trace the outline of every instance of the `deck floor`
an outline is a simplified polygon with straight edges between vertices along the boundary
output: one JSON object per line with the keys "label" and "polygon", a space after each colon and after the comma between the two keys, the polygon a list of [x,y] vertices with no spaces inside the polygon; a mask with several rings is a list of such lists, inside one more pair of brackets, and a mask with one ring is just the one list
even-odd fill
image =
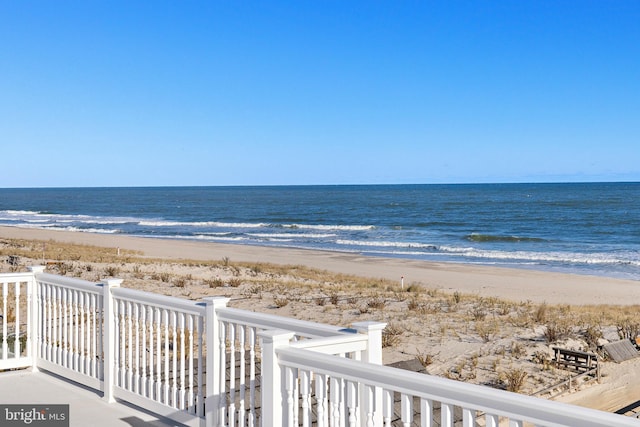
{"label": "deck floor", "polygon": [[70,427],[84,427],[88,426],[97,427],[125,426],[136,427],[158,427],[179,426],[179,424],[129,405],[118,402],[109,404],[102,399],[102,393],[45,372],[32,372],[28,370],[16,370],[18,371],[0,372],[0,404],[69,404]]}

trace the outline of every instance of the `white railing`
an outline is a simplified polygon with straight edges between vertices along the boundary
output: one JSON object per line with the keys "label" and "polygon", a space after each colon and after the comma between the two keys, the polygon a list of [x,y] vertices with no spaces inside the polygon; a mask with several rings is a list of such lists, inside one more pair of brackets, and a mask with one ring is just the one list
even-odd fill
{"label": "white railing", "polygon": [[37,367],[48,370],[93,388],[100,389],[104,366],[103,353],[103,285],[72,278],[43,273],[41,268],[33,268],[36,277],[34,291],[36,302],[36,314],[33,318],[36,340]]}
{"label": "white railing", "polygon": [[35,359],[33,358],[35,337],[30,326],[30,322],[34,309],[33,289],[34,277],[33,273],[14,273],[0,275],[0,355],[0,369],[13,369],[33,366]]}
{"label": "white railing", "polygon": [[272,398],[266,406],[274,409],[264,416],[265,425],[314,426],[432,426],[451,427],[458,425],[469,427],[480,425],[495,427],[499,426],[522,427],[526,425],[545,426],[580,426],[588,427],[639,426],[638,420],[614,414],[560,403],[476,385],[459,382],[365,362],[336,357],[316,351],[309,351],[289,342],[292,333],[284,331],[270,331],[264,334],[264,365],[276,384],[271,393],[266,393]]}
{"label": "white railing", "polygon": [[43,273],[43,267],[34,267],[30,273],[0,274],[2,321],[0,370],[27,367],[47,370],[102,391],[105,399],[110,402],[118,398],[190,426],[397,426],[525,426],[639,426],[640,422],[631,418],[382,366],[382,322],[361,322],[348,329],[225,307],[229,299],[211,296],[199,302],[164,296],[120,287],[121,279],[110,279],[97,283]]}

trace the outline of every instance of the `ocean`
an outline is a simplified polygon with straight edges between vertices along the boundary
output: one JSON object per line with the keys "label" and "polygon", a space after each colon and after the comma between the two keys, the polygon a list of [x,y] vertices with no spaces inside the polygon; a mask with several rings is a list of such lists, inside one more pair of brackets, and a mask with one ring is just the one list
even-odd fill
{"label": "ocean", "polygon": [[152,238],[186,239],[221,243],[328,250],[373,256],[407,258],[443,262],[458,262],[584,274],[640,280],[640,183],[546,183],[541,184],[373,185],[216,187],[73,188],[0,189],[0,225],[5,226],[130,235]]}

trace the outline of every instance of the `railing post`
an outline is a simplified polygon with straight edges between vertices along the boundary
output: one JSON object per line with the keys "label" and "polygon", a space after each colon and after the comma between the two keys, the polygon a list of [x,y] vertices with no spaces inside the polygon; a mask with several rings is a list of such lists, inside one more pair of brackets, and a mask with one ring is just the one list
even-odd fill
{"label": "railing post", "polygon": [[207,297],[202,299],[206,302],[206,316],[205,320],[206,340],[206,377],[205,382],[206,386],[205,405],[205,414],[206,426],[214,426],[223,425],[223,419],[220,415],[220,395],[221,391],[220,382],[226,378],[225,366],[221,366],[220,342],[220,324],[217,313],[217,309],[225,307],[230,299],[223,297]]}
{"label": "railing post", "polygon": [[[382,333],[387,324],[383,322],[368,321],[356,322],[352,325],[358,332],[368,336],[368,342],[367,349],[363,357],[363,361],[379,365],[382,365]],[[374,425],[382,425],[383,417],[383,403],[382,388],[375,386],[374,393],[374,404],[373,417]],[[361,419],[367,419],[363,418],[365,414],[361,414]],[[364,397],[364,388],[361,392]],[[362,410],[364,410],[364,405],[361,405]]]}
{"label": "railing post", "polygon": [[114,312],[114,304],[112,292],[112,288],[119,287],[123,279],[105,279],[101,282],[103,285],[103,323],[104,325],[102,341],[103,340],[103,399],[110,403],[116,402],[113,392],[115,383],[115,368],[114,364],[115,360],[115,338],[116,328]]}
{"label": "railing post", "polygon": [[283,371],[279,365],[276,350],[281,347],[287,346],[295,334],[292,332],[280,330],[268,330],[257,333],[262,340],[262,364],[261,403],[262,413],[261,424],[263,427],[276,426],[285,426],[285,419],[284,415],[287,411],[286,405],[287,403],[283,396],[286,392],[284,388],[283,377]]}
{"label": "railing post", "polygon": [[366,334],[368,337],[368,342],[367,349],[362,360],[374,364],[382,364],[382,333],[387,324],[383,322],[367,321],[363,322],[356,322],[352,325],[354,329],[356,329],[358,333]]}
{"label": "railing post", "polygon": [[39,333],[42,320],[41,316],[37,280],[36,275],[44,272],[45,268],[44,266],[31,266],[27,268],[34,275],[28,284],[27,297],[30,302],[30,318],[28,318],[28,353],[32,359],[32,364],[31,368],[32,372],[37,372],[38,368],[37,363],[39,354],[38,350],[40,341],[42,338]]}

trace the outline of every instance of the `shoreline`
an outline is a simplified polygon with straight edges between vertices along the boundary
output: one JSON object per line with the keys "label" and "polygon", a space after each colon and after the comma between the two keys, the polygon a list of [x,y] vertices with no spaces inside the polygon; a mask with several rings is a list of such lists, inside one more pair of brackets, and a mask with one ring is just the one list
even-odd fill
{"label": "shoreline", "polygon": [[632,280],[594,276],[459,263],[436,262],[398,258],[386,258],[317,250],[267,247],[142,237],[114,234],[103,234],[0,226],[0,238],[7,238],[46,241],[53,240],[63,242],[124,249],[142,252],[144,256],[154,258],[204,260],[219,260],[226,258],[236,262],[265,263],[284,265],[303,265],[315,269],[375,279],[383,278],[400,282],[403,276],[405,286],[416,284],[450,293],[457,292],[484,297],[495,297],[515,301],[530,301],[536,303],[580,305],[634,305],[640,301],[640,283]]}

